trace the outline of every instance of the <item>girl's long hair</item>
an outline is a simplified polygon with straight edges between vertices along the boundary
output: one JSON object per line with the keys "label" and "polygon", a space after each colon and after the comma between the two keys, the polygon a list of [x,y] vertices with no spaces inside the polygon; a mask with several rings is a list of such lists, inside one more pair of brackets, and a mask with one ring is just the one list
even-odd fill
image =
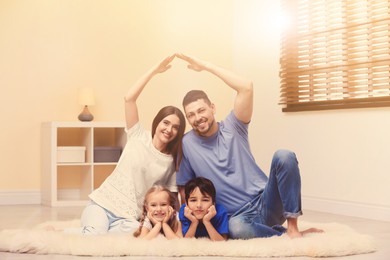
{"label": "girl's long hair", "polygon": [[[134,237],[138,237],[140,235],[142,227],[146,217],[147,217],[147,209],[148,199],[149,195],[155,192],[166,192],[169,196],[169,205],[173,208],[174,212],[174,213],[171,217],[171,218],[167,223],[175,233],[177,232],[179,225],[178,220],[176,216],[176,211],[178,203],[178,200],[175,194],[166,188],[160,185],[154,185],[146,192],[143,204],[143,209],[142,214],[140,218],[140,225],[138,229],[133,233]],[[159,233],[163,233],[162,229]]]}
{"label": "girl's long hair", "polygon": [[166,117],[173,114],[178,116],[180,123],[177,135],[171,142],[167,144],[167,152],[173,156],[174,161],[176,170],[178,170],[182,157],[182,140],[186,127],[186,120],[182,111],[178,108],[174,106],[165,106],[159,111],[153,120],[152,125],[152,138],[154,137],[158,124]]}

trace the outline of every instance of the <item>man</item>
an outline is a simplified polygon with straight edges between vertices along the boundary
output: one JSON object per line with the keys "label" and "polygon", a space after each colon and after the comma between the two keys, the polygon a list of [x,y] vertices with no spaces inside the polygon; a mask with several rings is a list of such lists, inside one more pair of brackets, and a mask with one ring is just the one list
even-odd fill
{"label": "man", "polygon": [[[188,68],[197,71],[207,71],[220,78],[230,87],[237,92],[232,112],[222,122],[216,122],[214,116],[216,107],[202,90],[194,90],[187,93],[183,100],[183,106],[186,117],[193,129],[187,133],[183,139],[183,158],[177,174],[177,183],[182,198],[184,198],[183,185],[189,180],[196,177],[204,177],[210,179],[215,185],[217,192],[217,202],[225,206],[229,215],[229,229],[230,237],[238,239],[247,239],[257,237],[267,237],[287,233],[291,238],[300,237],[307,232],[321,232],[322,230],[312,228],[301,232],[298,228],[297,219],[302,214],[301,207],[301,183],[298,162],[294,153],[286,150],[279,150],[274,154],[269,179],[256,163],[249,146],[248,137],[248,127],[251,120],[253,108],[253,87],[252,82],[218,66],[184,54],[176,54],[177,57],[189,63]],[[287,219],[287,230],[281,226]]]}

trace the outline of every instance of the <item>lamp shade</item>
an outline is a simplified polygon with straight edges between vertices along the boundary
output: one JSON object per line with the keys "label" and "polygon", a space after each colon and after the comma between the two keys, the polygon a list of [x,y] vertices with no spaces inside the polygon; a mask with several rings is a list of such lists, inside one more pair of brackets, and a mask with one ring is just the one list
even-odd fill
{"label": "lamp shade", "polygon": [[87,105],[87,106],[94,105],[95,103],[94,93],[93,88],[87,87],[82,87],[84,88],[79,88],[79,93],[78,98],[79,104],[84,106]]}

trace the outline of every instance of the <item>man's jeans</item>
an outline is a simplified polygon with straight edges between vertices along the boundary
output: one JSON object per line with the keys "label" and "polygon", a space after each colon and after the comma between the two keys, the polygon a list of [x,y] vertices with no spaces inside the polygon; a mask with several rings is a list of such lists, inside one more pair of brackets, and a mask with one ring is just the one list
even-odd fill
{"label": "man's jeans", "polygon": [[285,150],[278,150],[274,155],[271,166],[270,176],[266,186],[257,196],[232,215],[229,221],[229,229],[230,237],[234,239],[248,239],[258,237],[268,237],[282,234],[287,230],[282,225],[287,218],[296,218],[302,214],[301,207],[301,182],[297,159],[295,153]]}

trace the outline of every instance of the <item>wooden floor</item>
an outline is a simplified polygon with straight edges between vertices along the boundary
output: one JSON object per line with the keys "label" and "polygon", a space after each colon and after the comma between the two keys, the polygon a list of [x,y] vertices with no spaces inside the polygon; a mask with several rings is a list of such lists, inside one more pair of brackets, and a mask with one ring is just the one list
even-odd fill
{"label": "wooden floor", "polygon": [[[323,213],[310,211],[305,211],[303,216],[300,219],[305,221],[322,223],[335,222],[348,225],[360,233],[372,235],[377,240],[378,250],[377,252],[369,254],[348,256],[344,257],[334,257],[329,259],[334,260],[338,259],[349,260],[390,260],[390,222],[383,222],[364,219]],[[47,221],[62,221],[66,220],[79,219],[83,207],[78,207],[52,208],[39,205],[14,205],[10,206],[0,206],[0,229],[26,228],[30,228],[35,225]],[[123,260],[132,259],[152,259],[148,257],[83,257],[64,255],[44,255],[22,254],[15,254],[0,252],[0,260],[20,260],[18,259],[29,260],[42,259],[47,260],[65,260],[69,259],[86,260],[100,259],[104,260],[119,259]],[[228,260],[234,258],[224,257],[174,257],[170,258],[164,257],[154,257],[153,259],[159,259],[165,260],[170,259],[180,260],[199,259],[211,259],[215,260],[220,259]],[[306,259],[314,259],[307,257],[289,257],[288,260]],[[248,260],[253,258],[241,258]],[[282,258],[270,258],[273,260]]]}

